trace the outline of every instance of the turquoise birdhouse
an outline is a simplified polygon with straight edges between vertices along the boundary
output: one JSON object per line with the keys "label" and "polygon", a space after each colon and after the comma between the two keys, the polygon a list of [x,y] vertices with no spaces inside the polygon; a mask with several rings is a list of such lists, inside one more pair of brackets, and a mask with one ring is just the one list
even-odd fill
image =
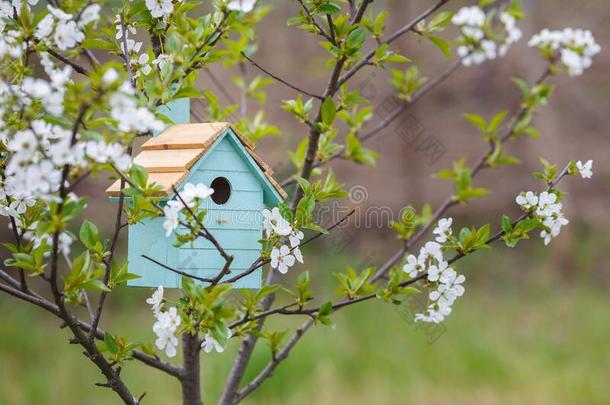
{"label": "turquoise birdhouse", "polygon": [[[149,174],[149,181],[161,185],[162,204],[174,198],[173,187],[180,193],[186,183],[202,183],[214,189],[213,195],[205,200],[206,226],[227,252],[234,256],[230,274],[224,277],[230,278],[246,270],[260,256],[262,232],[262,210],[266,207],[275,206],[286,198],[286,193],[272,177],[272,171],[254,151],[254,146],[229,123],[215,122],[214,123],[176,124],[144,143],[141,152],[134,159],[134,163],[146,168]],[[129,286],[179,288],[182,276],[148,260],[145,256],[174,269],[203,278],[214,278],[223,268],[224,260],[211,242],[202,238],[178,248],[173,246],[176,236],[166,237],[163,225],[164,217],[147,219],[128,228],[128,270],[141,277],[129,282]],[[236,288],[259,288],[261,284],[261,268],[235,283]],[[188,114],[184,114],[184,105],[174,105],[175,111],[167,113],[176,121],[188,119]],[[106,192],[112,197],[118,197],[120,193],[120,182],[116,181]]]}

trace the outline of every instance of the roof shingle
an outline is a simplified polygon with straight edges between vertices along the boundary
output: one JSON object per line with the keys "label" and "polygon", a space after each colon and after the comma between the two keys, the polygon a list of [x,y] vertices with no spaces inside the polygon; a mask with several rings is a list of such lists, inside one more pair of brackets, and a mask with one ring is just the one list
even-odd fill
{"label": "roof shingle", "polygon": [[[149,174],[149,182],[160,184],[162,188],[160,195],[167,196],[172,193],[172,187],[178,187],[189,174],[189,170],[205,153],[218,137],[224,133],[227,128],[231,128],[272,185],[282,197],[286,198],[287,194],[282,188],[272,177],[273,170],[254,152],[254,145],[227,122],[216,122],[215,123],[181,124],[171,126],[158,136],[150,139],[142,145],[143,151],[134,158],[134,163],[146,168]],[[108,195],[116,197],[120,196],[120,180],[116,180],[106,191]]]}

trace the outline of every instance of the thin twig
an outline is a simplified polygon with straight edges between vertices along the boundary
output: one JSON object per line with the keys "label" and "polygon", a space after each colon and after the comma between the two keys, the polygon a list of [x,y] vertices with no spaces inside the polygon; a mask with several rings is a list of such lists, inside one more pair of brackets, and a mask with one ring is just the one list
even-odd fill
{"label": "thin twig", "polygon": [[66,57],[52,49],[47,49],[47,52],[54,57],[60,61],[70,66],[78,73],[87,76],[90,74],[90,71],[84,67]]}
{"label": "thin twig", "polygon": [[[330,42],[336,46],[337,44],[336,40],[333,35],[329,35],[318,23],[307,6],[304,4],[303,0],[297,0],[303,10],[309,19],[311,23],[315,26],[319,34]],[[332,26],[329,28],[332,30]]]}
{"label": "thin twig", "polygon": [[246,59],[254,66],[275,80],[300,93],[319,100],[325,100],[322,96],[314,94],[296,86],[283,79],[264,68],[248,56],[243,52],[240,54]]}
{"label": "thin twig", "polygon": [[180,275],[199,281],[206,283],[211,283],[213,280],[209,278],[204,278],[187,273],[177,269],[175,269],[150,257],[146,255],[141,255],[144,259],[148,260],[155,264],[164,268],[165,269]]}

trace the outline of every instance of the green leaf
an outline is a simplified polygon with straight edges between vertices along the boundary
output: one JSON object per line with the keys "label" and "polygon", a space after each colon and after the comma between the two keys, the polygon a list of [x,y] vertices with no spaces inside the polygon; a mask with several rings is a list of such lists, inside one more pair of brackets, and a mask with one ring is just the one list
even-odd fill
{"label": "green leaf", "polygon": [[318,314],[320,317],[324,317],[329,315],[332,313],[332,309],[333,305],[331,301],[327,301],[329,302],[326,302],[321,306]]}
{"label": "green leaf", "polygon": [[88,271],[91,263],[91,257],[89,251],[87,250],[77,257],[74,261],[72,265],[71,275],[77,275]]}
{"label": "green leaf", "polygon": [[133,164],[130,169],[131,180],[135,185],[141,189],[144,189],[146,186],[148,178],[148,174],[145,168],[136,164]]}
{"label": "green leaf", "polygon": [[435,46],[439,48],[446,58],[450,59],[452,56],[451,46],[450,46],[449,42],[440,37],[438,37],[433,35],[429,35],[428,38]]}
{"label": "green leaf", "polygon": [[358,27],[351,31],[348,36],[346,42],[347,47],[349,51],[353,52],[358,51],[366,40],[366,30],[362,27]]}
{"label": "green leaf", "polygon": [[507,111],[502,111],[494,116],[490,122],[487,131],[491,133],[495,133],[498,129],[500,125],[504,120],[507,114]]}
{"label": "green leaf", "polygon": [[531,92],[529,86],[525,80],[519,78],[513,77],[512,79],[520,91],[523,99],[526,99],[530,96]]}
{"label": "green leaf", "polygon": [[93,250],[96,245],[100,240],[99,231],[96,225],[86,219],[82,224],[79,233],[79,239],[87,249]]}
{"label": "green leaf", "polygon": [[109,292],[112,290],[106,286],[101,280],[95,279],[93,279],[86,282],[81,285],[81,288],[89,290],[100,291]]}
{"label": "green leaf", "polygon": [[318,11],[322,13],[329,14],[335,14],[341,12],[341,8],[337,4],[329,2],[330,3],[326,3],[322,4],[318,7]]}
{"label": "green leaf", "polygon": [[464,117],[482,132],[485,133],[487,130],[488,125],[486,120],[482,117],[480,115],[467,113],[463,115],[466,116]]}
{"label": "green leaf", "polygon": [[303,191],[305,193],[311,192],[310,191],[311,187],[309,182],[305,179],[301,177],[297,177],[296,180],[299,185]]}
{"label": "green leaf", "polygon": [[115,339],[110,333],[106,332],[105,331],[104,337],[104,341],[106,348],[110,353],[115,354],[116,354],[118,349],[117,344]]}
{"label": "green leaf", "polygon": [[443,26],[447,24],[451,19],[453,15],[453,13],[447,11],[443,11],[438,13],[432,18],[428,24],[427,29],[430,30],[438,29],[438,28]]}
{"label": "green leaf", "polygon": [[336,116],[336,107],[334,101],[332,97],[328,97],[323,101],[321,108],[321,114],[322,120],[325,124],[330,125],[333,123]]}
{"label": "green leaf", "polygon": [[503,215],[502,218],[502,228],[505,233],[509,233],[512,229],[512,224],[510,219],[507,215]]}

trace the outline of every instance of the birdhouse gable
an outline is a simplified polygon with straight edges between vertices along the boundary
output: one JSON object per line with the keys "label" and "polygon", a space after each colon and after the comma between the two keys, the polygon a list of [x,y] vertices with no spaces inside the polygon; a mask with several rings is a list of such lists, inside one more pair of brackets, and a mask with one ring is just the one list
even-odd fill
{"label": "birdhouse gable", "polygon": [[[149,182],[160,184],[162,188],[159,194],[164,197],[173,198],[172,187],[178,188],[183,184],[189,182],[195,182],[191,175],[193,171],[200,170],[206,161],[211,159],[212,163],[206,165],[207,170],[236,172],[239,170],[252,172],[261,184],[263,191],[263,202],[268,205],[276,205],[286,197],[286,193],[272,177],[273,170],[254,152],[254,145],[228,123],[205,123],[203,124],[181,124],[171,126],[158,136],[150,139],[142,145],[142,152],[134,158],[134,163],[144,167],[149,174]],[[111,197],[120,197],[120,181],[117,181],[106,190]],[[230,155],[229,151],[236,153]]]}

